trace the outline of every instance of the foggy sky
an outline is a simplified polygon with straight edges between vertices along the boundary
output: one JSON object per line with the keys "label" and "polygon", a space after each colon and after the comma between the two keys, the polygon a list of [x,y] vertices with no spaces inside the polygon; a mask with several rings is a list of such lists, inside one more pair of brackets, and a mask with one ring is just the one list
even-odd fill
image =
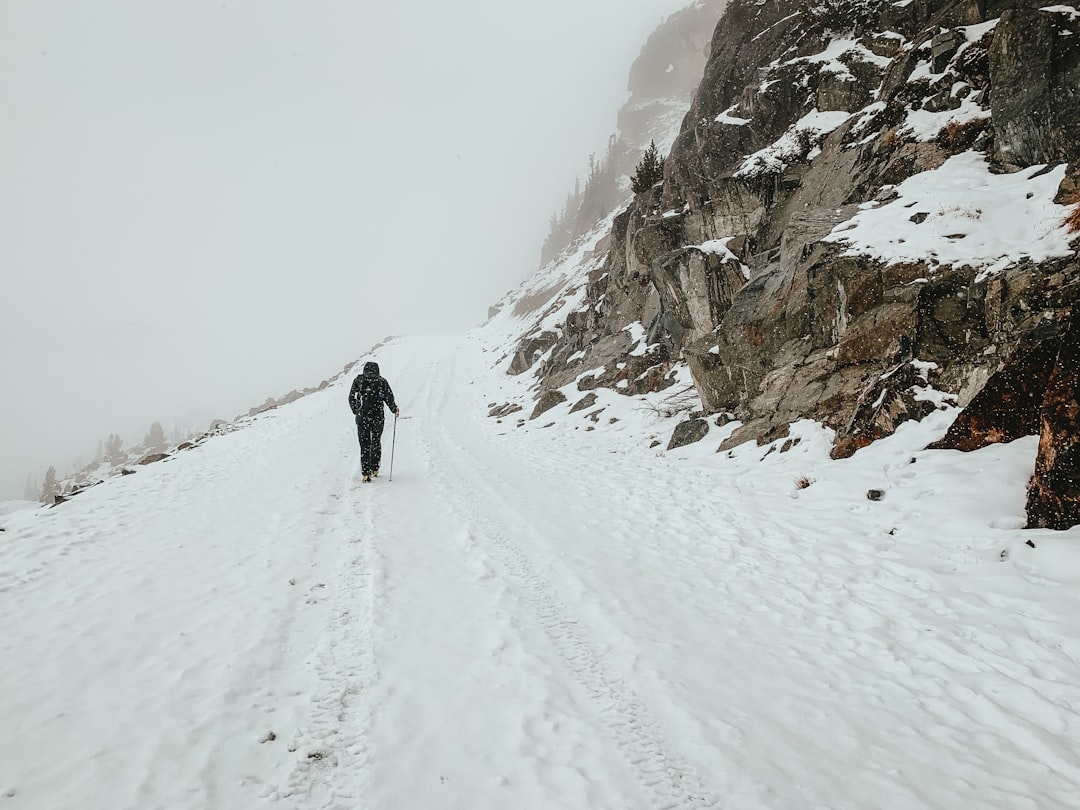
{"label": "foggy sky", "polygon": [[0,0],[0,451],[0,499],[21,496],[28,472],[40,479],[49,463],[65,474],[75,460],[89,461],[99,440],[118,432],[133,445],[156,419],[169,430],[178,419],[198,427],[330,376],[386,335],[465,330],[483,321],[488,307],[535,269],[549,220],[594,152],[602,152],[626,93],[629,65],[656,24],[690,0],[547,0],[543,2],[373,3],[368,0]]}

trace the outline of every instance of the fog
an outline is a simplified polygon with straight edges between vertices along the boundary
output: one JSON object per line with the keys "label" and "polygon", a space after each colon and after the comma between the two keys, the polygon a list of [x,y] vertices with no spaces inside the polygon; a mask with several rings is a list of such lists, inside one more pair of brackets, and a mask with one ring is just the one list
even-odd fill
{"label": "fog", "polygon": [[488,307],[535,269],[548,221],[613,129],[632,60],[656,24],[690,0],[495,2],[376,4],[363,0],[96,0],[0,0],[0,385],[0,499],[22,496],[28,473],[40,480],[50,463],[66,475],[76,460],[90,461],[99,440],[118,432],[129,445],[141,441],[152,421],[201,427],[332,375],[388,334],[461,331],[483,321]]}

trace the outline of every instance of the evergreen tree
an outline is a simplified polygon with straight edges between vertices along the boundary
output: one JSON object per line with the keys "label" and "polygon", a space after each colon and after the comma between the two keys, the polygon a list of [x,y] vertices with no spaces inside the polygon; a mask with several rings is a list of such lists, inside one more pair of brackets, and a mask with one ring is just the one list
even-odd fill
{"label": "evergreen tree", "polygon": [[166,437],[162,426],[160,422],[154,422],[151,427],[144,441],[144,445],[150,452],[163,452],[166,448]]}
{"label": "evergreen tree", "polygon": [[24,492],[24,496],[25,500],[32,501],[40,500],[41,490],[38,486],[32,474],[28,474],[26,481]]}
{"label": "evergreen tree", "polygon": [[123,441],[121,437],[117,434],[110,434],[106,443],[106,460],[112,465],[123,463],[126,459],[122,449]]}
{"label": "evergreen tree", "polygon": [[664,159],[658,155],[657,149],[653,140],[636,167],[635,173],[631,179],[631,186],[635,194],[641,194],[651,189],[655,184],[663,179],[663,165]]}
{"label": "evergreen tree", "polygon": [[54,503],[58,488],[55,468],[50,465],[45,475],[44,483],[42,489],[41,500],[46,504],[50,504]]}
{"label": "evergreen tree", "polygon": [[571,237],[575,238],[588,230],[601,218],[611,211],[619,204],[621,196],[615,162],[611,159],[614,139],[609,142],[607,159],[597,159],[594,154],[590,156],[590,172],[571,231]]}

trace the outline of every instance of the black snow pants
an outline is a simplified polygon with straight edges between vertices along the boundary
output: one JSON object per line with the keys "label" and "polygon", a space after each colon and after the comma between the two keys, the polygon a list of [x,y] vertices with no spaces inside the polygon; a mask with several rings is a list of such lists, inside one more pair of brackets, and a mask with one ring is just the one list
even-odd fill
{"label": "black snow pants", "polygon": [[375,415],[358,414],[356,418],[361,455],[361,471],[363,475],[370,475],[380,468],[381,456],[381,440],[385,422],[384,414],[381,410]]}

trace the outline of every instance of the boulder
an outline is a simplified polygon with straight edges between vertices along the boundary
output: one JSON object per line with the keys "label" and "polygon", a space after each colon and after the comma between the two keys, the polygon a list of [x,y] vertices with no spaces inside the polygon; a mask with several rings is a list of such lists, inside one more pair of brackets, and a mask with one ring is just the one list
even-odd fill
{"label": "boulder", "polygon": [[566,401],[566,397],[558,388],[545,391],[541,394],[533,411],[529,418],[534,419],[559,404]]}
{"label": "boulder", "polygon": [[294,389],[294,390],[285,395],[278,400],[276,404],[280,406],[286,405],[298,400],[304,396],[304,394]]}
{"label": "boulder", "polygon": [[501,418],[522,410],[522,406],[516,403],[507,402],[500,406],[495,406],[490,409],[488,413],[488,417],[496,417]]}
{"label": "boulder", "polygon": [[693,443],[697,442],[704,438],[709,432],[709,424],[707,420],[702,418],[694,418],[680,423],[676,426],[666,449],[670,450]]}
{"label": "boulder", "polygon": [[541,355],[553,346],[558,338],[556,334],[547,330],[537,335],[530,336],[521,341],[507,372],[512,375],[520,374],[529,369]]}
{"label": "boulder", "polygon": [[594,392],[590,391],[573,405],[570,410],[570,413],[574,413],[592,406],[598,400],[598,395]]}

